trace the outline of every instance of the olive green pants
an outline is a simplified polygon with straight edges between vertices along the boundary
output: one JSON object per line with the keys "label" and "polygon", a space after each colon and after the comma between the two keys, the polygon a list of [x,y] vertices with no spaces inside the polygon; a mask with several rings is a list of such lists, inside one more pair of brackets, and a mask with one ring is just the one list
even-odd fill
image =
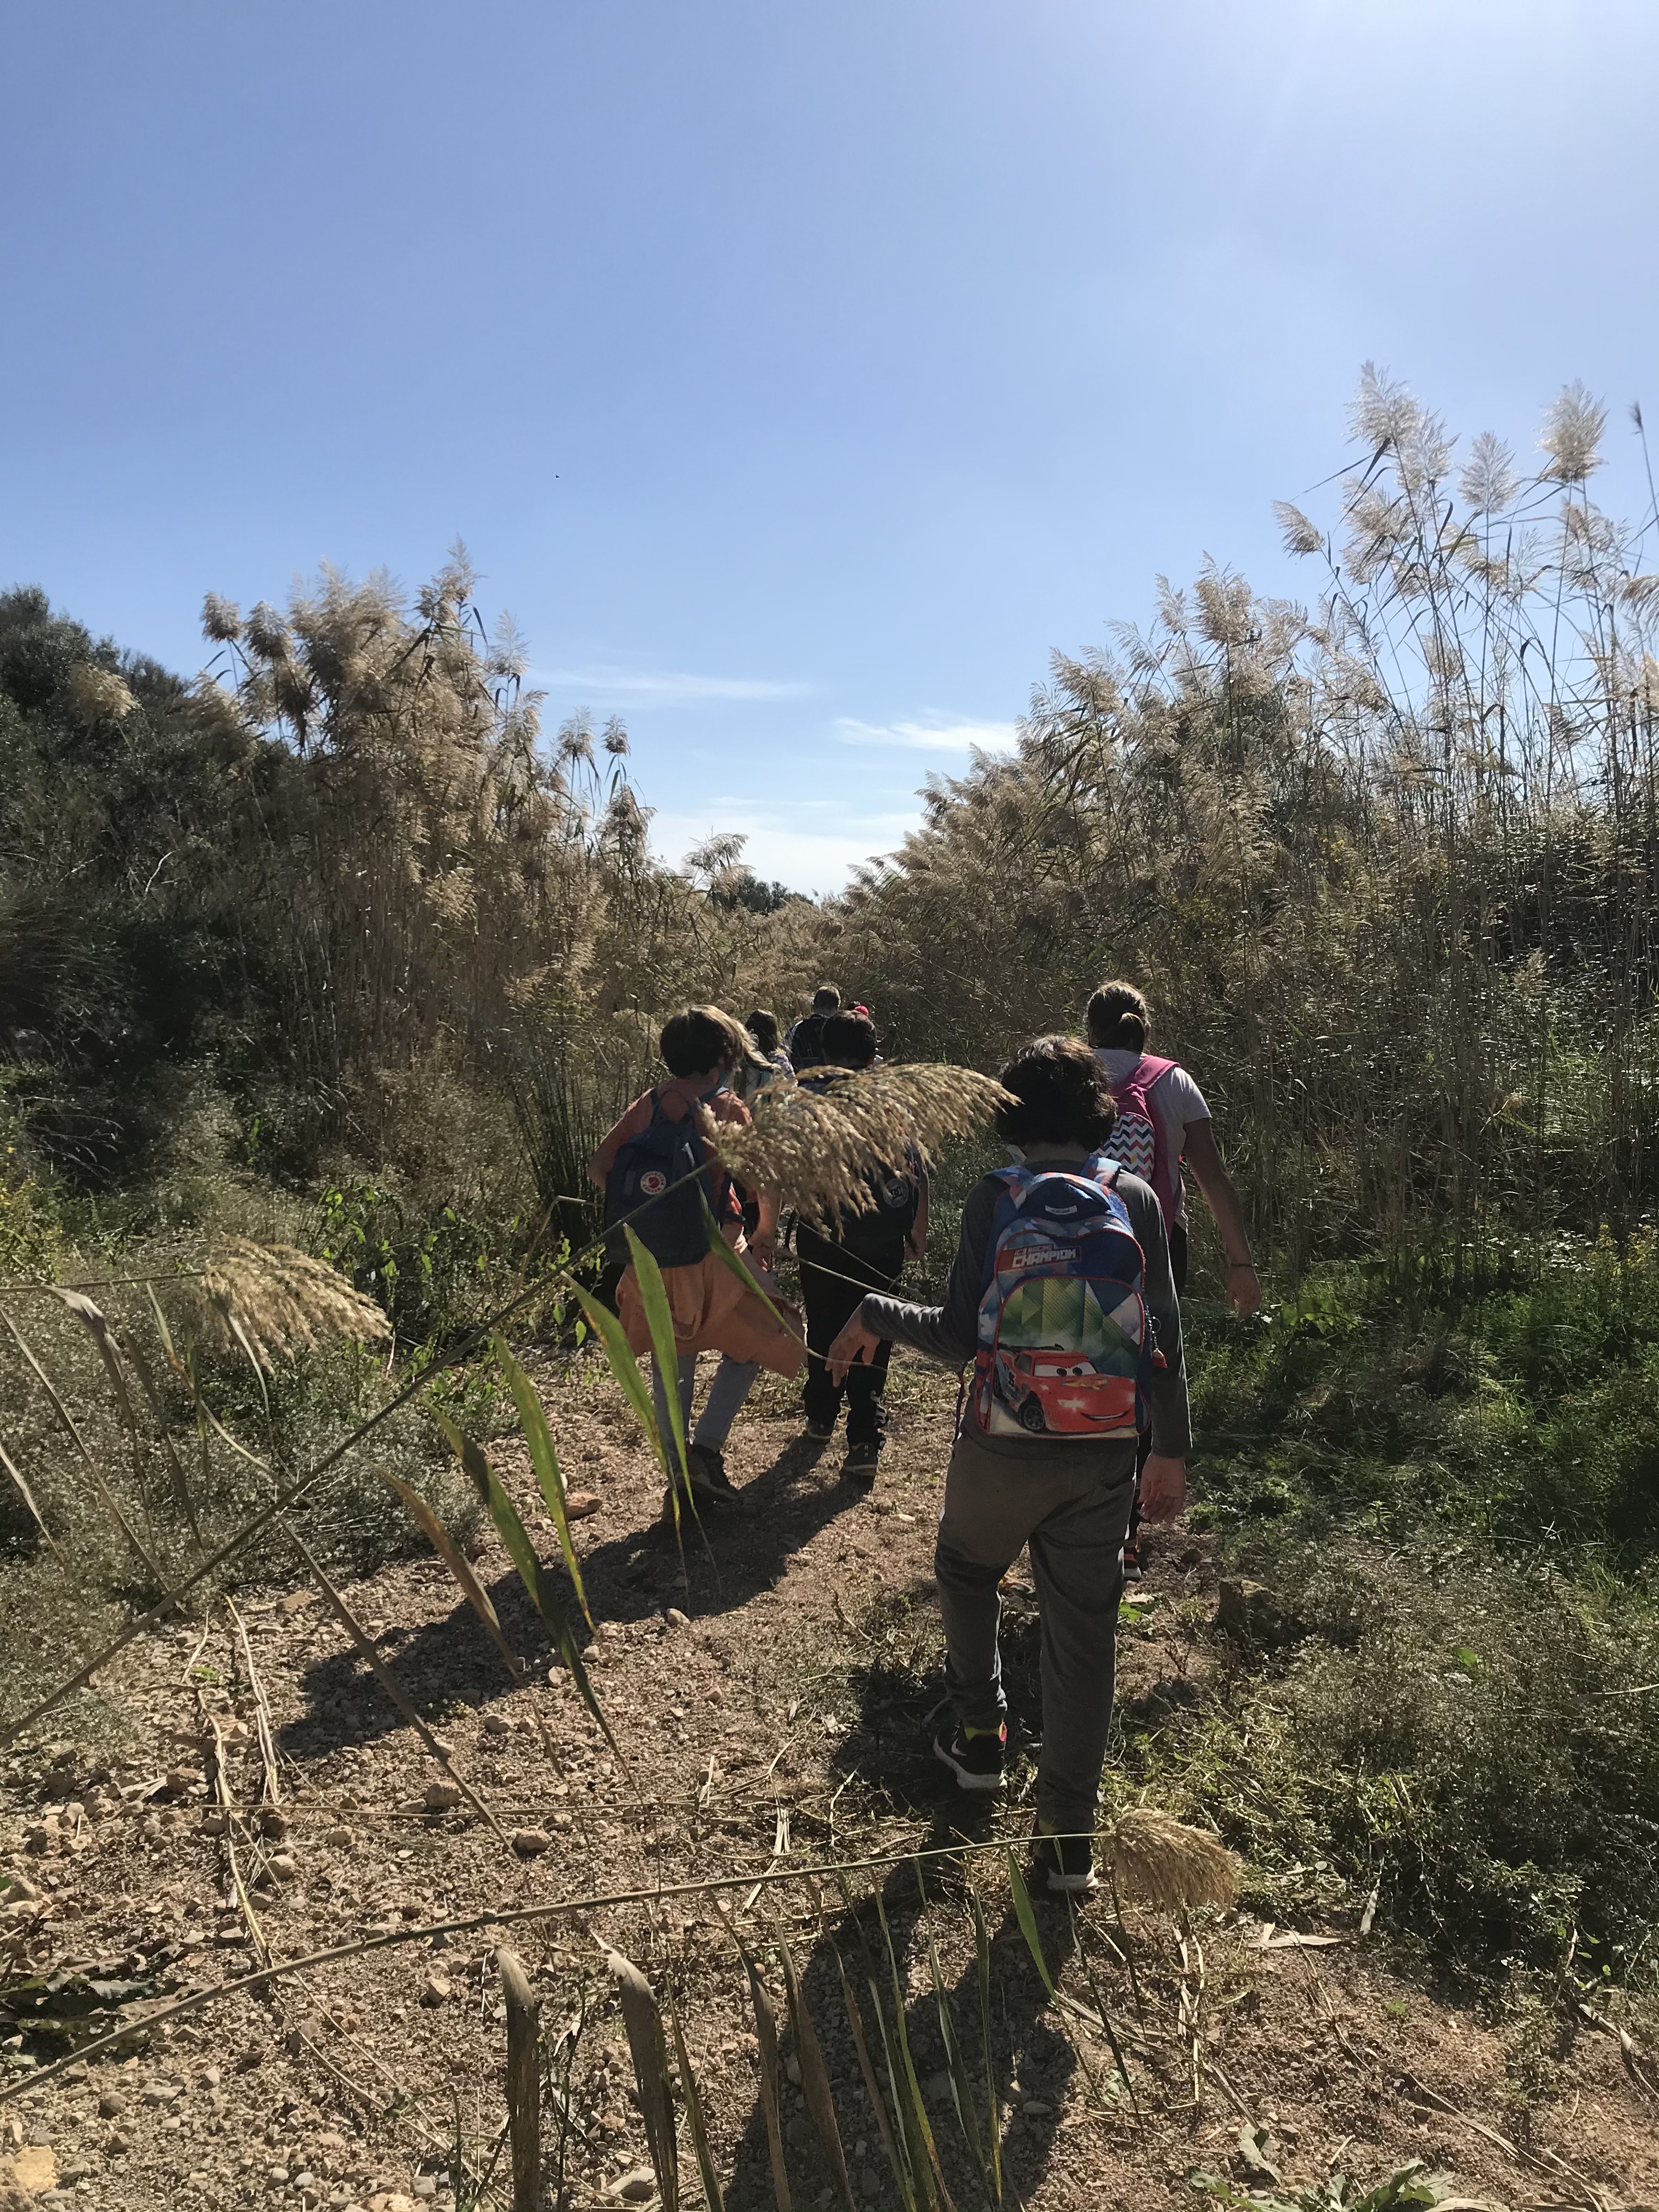
{"label": "olive green pants", "polygon": [[1057,1833],[1089,1832],[1093,1828],[1112,1711],[1117,1615],[1122,1585],[1122,1555],[1134,1490],[1135,1443],[1037,1447],[1030,1456],[988,1449],[970,1427],[957,1437],[948,1471],[934,1562],[946,1644],[945,1680],[957,1718],[969,1727],[994,1729],[1006,1717],[999,1644],[1000,1578],[1028,1545],[1040,1607],[1042,1746],[1038,1773],[1039,1818]]}

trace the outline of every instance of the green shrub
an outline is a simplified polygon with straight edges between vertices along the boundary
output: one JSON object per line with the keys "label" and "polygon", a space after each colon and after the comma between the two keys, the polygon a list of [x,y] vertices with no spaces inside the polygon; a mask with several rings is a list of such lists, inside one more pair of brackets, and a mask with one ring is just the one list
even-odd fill
{"label": "green shrub", "polygon": [[1256,1865],[1269,1897],[1317,1896],[1352,1906],[1377,1889],[1379,1927],[1410,1932],[1473,1976],[1514,1966],[1559,1967],[1568,1957],[1617,1978],[1649,1944],[1659,1881],[1659,1742],[1651,1692],[1659,1677],[1659,1617],[1630,1596],[1597,1606],[1543,1566],[1524,1572],[1474,1547],[1400,1554],[1348,1540],[1335,1545],[1279,1544],[1265,1534],[1241,1551],[1309,1632],[1285,1656],[1242,1678],[1223,1678],[1205,1704],[1156,1743],[1130,1746],[1131,1755],[1206,1810]]}

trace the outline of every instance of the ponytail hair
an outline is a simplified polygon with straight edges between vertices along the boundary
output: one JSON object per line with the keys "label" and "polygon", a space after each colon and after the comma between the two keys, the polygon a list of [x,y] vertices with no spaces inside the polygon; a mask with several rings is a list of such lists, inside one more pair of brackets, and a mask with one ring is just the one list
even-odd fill
{"label": "ponytail hair", "polygon": [[1085,1012],[1088,1042],[1097,1049],[1114,1048],[1145,1051],[1152,1030],[1152,1011],[1144,993],[1127,981],[1117,980],[1103,982],[1091,995]]}

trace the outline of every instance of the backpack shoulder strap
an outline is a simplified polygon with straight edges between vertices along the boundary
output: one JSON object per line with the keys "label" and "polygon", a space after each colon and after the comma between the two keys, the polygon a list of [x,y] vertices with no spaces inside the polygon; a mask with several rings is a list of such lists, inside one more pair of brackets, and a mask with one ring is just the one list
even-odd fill
{"label": "backpack shoulder strap", "polygon": [[1001,1185],[988,1228],[983,1262],[983,1280],[988,1285],[994,1271],[998,1245],[1032,1179],[1028,1170],[1021,1164],[1012,1164],[1006,1167],[989,1171],[991,1178]]}

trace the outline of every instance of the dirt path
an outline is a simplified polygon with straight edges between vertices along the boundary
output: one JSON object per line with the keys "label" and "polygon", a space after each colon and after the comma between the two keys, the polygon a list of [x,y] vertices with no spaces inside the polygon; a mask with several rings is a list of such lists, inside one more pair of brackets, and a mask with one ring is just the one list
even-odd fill
{"label": "dirt path", "polygon": [[[304,1591],[243,1607],[249,1650],[270,1713],[283,1811],[259,1828],[258,1703],[229,1621],[145,1638],[74,1712],[75,1733],[14,1747],[5,1774],[12,1969],[124,1984],[135,1996],[212,1984],[276,1957],[487,1910],[930,1847],[1029,1831],[1030,1759],[1021,1759],[1007,1809],[979,1818],[928,1754],[924,1722],[939,1693],[930,1561],[951,1386],[897,1362],[894,1438],[873,1499],[837,1481],[838,1456],[803,1443],[787,1390],[770,1386],[738,1430],[729,1458],[758,1510],[679,1556],[656,1526],[660,1492],[621,1407],[598,1376],[559,1389],[555,1428],[571,1485],[597,1491],[604,1509],[580,1529],[594,1685],[628,1761],[621,1766],[566,1683],[493,1536],[477,1561],[513,1644],[535,1663],[517,1687],[438,1562],[417,1558],[345,1590],[347,1600],[501,1825],[542,1839],[525,1857],[468,1811],[425,1809],[438,1771],[324,1607]],[[1402,1979],[1352,1926],[1297,1931],[1340,1939],[1316,1948],[1285,1944],[1249,1917],[1199,1918],[1185,1955],[1169,1919],[1130,1910],[1139,2002],[1110,1946],[1122,1939],[1107,1900],[1091,1900],[1076,1941],[1063,1910],[1039,1908],[1043,1944],[1063,1990],[1120,2023],[1139,2104],[1091,2092],[1113,2071],[1105,2045],[1046,2001],[994,1856],[975,1867],[992,1942],[992,2045],[1011,2197],[1032,2209],[1194,2204],[1191,2170],[1249,2178],[1240,2134],[1290,2192],[1339,2169],[1369,2182],[1414,2158],[1454,2175],[1469,2196],[1513,2207],[1659,2203],[1659,2106],[1644,2106],[1611,2035],[1586,2030],[1565,2056],[1555,2101],[1516,2118],[1498,2035]],[[215,2004],[125,2057],[94,2062],[0,2106],[0,2147],[52,2206],[454,2208],[459,2166],[483,2172],[501,2126],[502,2009],[491,1935],[476,1934],[386,1948]],[[677,1993],[733,2212],[772,2203],[750,2012],[729,1933],[706,1898],[579,1911],[523,1926],[512,1938],[543,1990],[544,2029],[576,2033],[562,2159],[572,2204],[612,2204],[647,2150],[601,1942],[614,1944]],[[725,1893],[723,1905],[748,1942],[788,1941],[824,2048],[859,2206],[896,2202],[854,2060],[830,1934],[857,1979],[863,1938],[886,1975],[877,1888],[897,1948],[909,2035],[955,2203],[968,2212],[981,2195],[954,2114],[926,1940],[931,1936],[976,2082],[981,2019],[972,1922],[960,1873],[928,1865],[924,1911],[914,1866],[856,1878],[857,1921],[829,1885]],[[1123,1634],[1121,1697],[1146,1717],[1207,1664],[1216,1568],[1203,1542],[1172,1535],[1155,1550],[1149,1595]],[[784,2109],[797,2204],[833,2202],[797,2089]],[[213,1808],[205,1750],[216,1721],[238,1819],[228,1838]],[[547,1554],[554,1548],[520,1453],[495,1455]],[[1030,1641],[1031,1599],[1011,1593],[1010,1655]]]}

